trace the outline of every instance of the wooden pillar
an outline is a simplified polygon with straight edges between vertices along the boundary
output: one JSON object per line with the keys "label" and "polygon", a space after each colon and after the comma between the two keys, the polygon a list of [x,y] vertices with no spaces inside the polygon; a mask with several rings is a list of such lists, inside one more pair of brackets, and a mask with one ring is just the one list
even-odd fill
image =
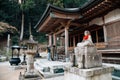
{"label": "wooden pillar", "polygon": [[69,42],[68,35],[69,37],[68,32],[68,27],[65,27],[65,50],[66,60],[68,57],[68,46]]}
{"label": "wooden pillar", "polygon": [[65,44],[65,37],[62,37],[62,46],[66,45]]}
{"label": "wooden pillar", "polygon": [[96,43],[98,43],[98,31],[96,29]]}
{"label": "wooden pillar", "polygon": [[80,34],[78,34],[78,42],[80,42]]}
{"label": "wooden pillar", "polygon": [[76,45],[75,40],[75,36],[73,36],[73,47],[77,46]]}
{"label": "wooden pillar", "polygon": [[60,46],[64,46],[65,44],[64,45],[65,40],[64,42],[64,37],[60,37]]}
{"label": "wooden pillar", "polygon": [[69,36],[68,32],[70,31],[68,31],[71,21],[73,20],[69,20],[66,25],[66,23],[62,23],[60,24],[66,28],[64,28],[65,34],[65,49],[66,61],[69,61],[68,51],[69,43]]}
{"label": "wooden pillar", "polygon": [[105,20],[103,16],[103,26],[104,38],[104,42],[107,42],[107,32],[105,24]]}
{"label": "wooden pillar", "polygon": [[104,41],[107,42],[107,32],[105,24],[103,27],[104,35]]}
{"label": "wooden pillar", "polygon": [[52,46],[52,35],[50,33],[49,38],[49,46]]}
{"label": "wooden pillar", "polygon": [[54,32],[53,37],[53,45],[57,46],[56,45],[56,36]]}
{"label": "wooden pillar", "polygon": [[62,37],[58,38],[60,39],[60,46],[63,46],[63,42]]}
{"label": "wooden pillar", "polygon": [[71,36],[69,36],[69,47],[71,47]]}

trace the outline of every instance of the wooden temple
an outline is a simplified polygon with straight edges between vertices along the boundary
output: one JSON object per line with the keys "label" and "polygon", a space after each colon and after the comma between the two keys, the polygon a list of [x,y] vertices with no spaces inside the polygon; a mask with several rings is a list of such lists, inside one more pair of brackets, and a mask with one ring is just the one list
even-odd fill
{"label": "wooden temple", "polygon": [[[43,15],[35,27],[36,28],[38,32],[45,32],[49,37],[49,46],[53,45],[57,45],[58,39],[60,39],[60,46],[64,46],[65,48],[65,54],[67,58],[69,54],[69,50],[73,50],[77,43],[82,41],[84,31],[88,29],[91,33],[92,39],[94,43],[98,49],[99,52],[103,54],[103,61],[113,63],[119,63],[120,59],[119,60],[120,52],[120,0],[89,0],[89,1],[82,6],[83,7],[75,8],[59,8],[49,4],[46,9]],[[114,62],[112,61],[115,60]]]}

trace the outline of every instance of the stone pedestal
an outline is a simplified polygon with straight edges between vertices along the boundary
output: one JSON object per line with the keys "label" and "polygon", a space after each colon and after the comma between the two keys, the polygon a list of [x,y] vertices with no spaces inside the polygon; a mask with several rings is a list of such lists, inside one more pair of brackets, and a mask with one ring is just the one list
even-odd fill
{"label": "stone pedestal", "polygon": [[97,53],[97,50],[95,46],[93,45],[89,46],[81,47],[76,47],[74,51],[75,51],[76,62],[77,64],[75,65],[78,65],[78,68],[81,68],[84,69],[82,68],[86,69],[96,67],[98,67],[102,66],[102,60],[101,56],[102,58],[101,54]]}
{"label": "stone pedestal", "polygon": [[97,50],[95,46],[93,45],[87,46],[89,45],[82,47],[77,47],[75,48],[75,52],[76,60],[78,67],[71,67],[68,69],[66,69],[65,76],[65,80],[112,80],[112,76],[111,73],[114,69],[115,68],[111,67],[102,66],[102,60],[101,56],[102,58],[101,54],[97,53]]}
{"label": "stone pedestal", "polygon": [[27,54],[27,60],[28,58],[27,63],[27,71],[28,73],[33,72],[34,68],[34,55],[30,54]]}
{"label": "stone pedestal", "polygon": [[34,69],[34,57],[35,51],[32,51],[28,50],[27,52],[26,50],[27,56],[27,69],[23,75],[21,73],[19,79],[20,80],[40,80],[41,79],[39,75],[39,73],[37,73]]}
{"label": "stone pedestal", "polygon": [[68,69],[65,71],[64,80],[112,80],[111,72],[115,69],[113,67],[109,67],[103,66],[104,67],[100,67],[88,69],[81,69],[73,67]]}

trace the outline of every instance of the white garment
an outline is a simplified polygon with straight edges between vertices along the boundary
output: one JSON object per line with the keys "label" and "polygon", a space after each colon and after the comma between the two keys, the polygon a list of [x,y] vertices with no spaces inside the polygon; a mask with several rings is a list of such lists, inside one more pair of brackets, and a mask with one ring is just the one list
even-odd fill
{"label": "white garment", "polygon": [[77,43],[77,47],[84,47],[88,45],[93,45],[92,39],[90,35],[89,35],[87,40],[86,40],[83,42]]}

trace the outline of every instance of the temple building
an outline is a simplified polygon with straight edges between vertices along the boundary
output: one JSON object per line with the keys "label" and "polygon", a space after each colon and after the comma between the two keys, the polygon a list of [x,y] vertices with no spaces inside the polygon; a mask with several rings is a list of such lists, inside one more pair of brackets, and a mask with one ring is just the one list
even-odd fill
{"label": "temple building", "polygon": [[84,31],[88,29],[91,33],[92,39],[98,50],[98,52],[102,54],[103,56],[103,62],[111,63],[120,64],[120,42],[120,4],[120,0],[89,0],[89,1],[82,6],[83,7],[75,8],[59,8],[49,4],[46,9],[43,15],[35,27],[38,32],[43,32],[49,35],[49,46],[53,45],[57,45],[58,40],[59,38],[60,46],[64,46],[65,50],[65,54],[67,58],[69,55],[69,51],[73,50],[77,43],[82,41]]}

